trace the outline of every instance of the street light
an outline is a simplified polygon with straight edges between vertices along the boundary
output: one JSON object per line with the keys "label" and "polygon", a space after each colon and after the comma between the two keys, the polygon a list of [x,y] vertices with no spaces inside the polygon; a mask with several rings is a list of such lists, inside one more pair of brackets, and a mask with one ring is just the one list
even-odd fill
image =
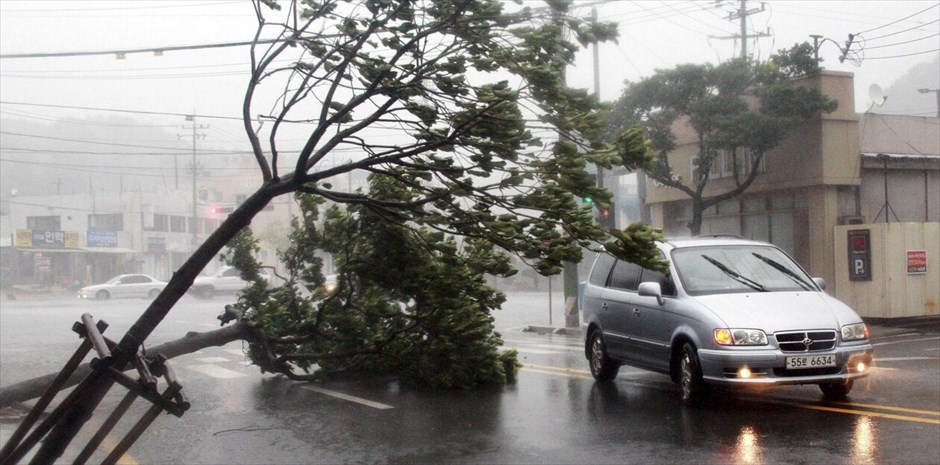
{"label": "street light", "polygon": [[924,94],[932,92],[936,94],[937,102],[937,117],[940,118],[940,89],[934,89],[920,88],[917,92]]}

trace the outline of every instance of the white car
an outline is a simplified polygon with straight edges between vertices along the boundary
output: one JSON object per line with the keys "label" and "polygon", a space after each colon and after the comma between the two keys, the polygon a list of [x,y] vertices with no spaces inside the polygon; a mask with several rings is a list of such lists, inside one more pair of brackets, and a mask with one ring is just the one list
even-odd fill
{"label": "white car", "polygon": [[153,299],[157,297],[168,283],[164,282],[145,274],[125,274],[116,276],[104,283],[85,287],[79,290],[78,297],[84,299],[89,299],[106,300],[112,298],[146,298]]}
{"label": "white car", "polygon": [[[233,294],[249,286],[249,282],[243,279],[239,270],[231,266],[223,266],[210,276],[201,276],[196,278],[191,288],[195,296],[203,298],[209,298],[216,294],[229,293]],[[269,273],[261,267],[259,274],[264,281],[270,283]]]}

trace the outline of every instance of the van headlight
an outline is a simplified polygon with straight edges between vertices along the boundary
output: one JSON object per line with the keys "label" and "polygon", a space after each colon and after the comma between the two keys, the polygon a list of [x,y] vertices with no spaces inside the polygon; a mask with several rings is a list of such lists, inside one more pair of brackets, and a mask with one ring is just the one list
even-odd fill
{"label": "van headlight", "polygon": [[768,340],[766,335],[763,331],[754,329],[737,329],[719,328],[714,331],[714,338],[716,343],[720,345],[750,345],[755,346],[768,344]]}
{"label": "van headlight", "polygon": [[869,331],[867,325],[864,323],[856,323],[854,324],[846,325],[841,328],[842,341],[849,341],[860,340],[869,338]]}

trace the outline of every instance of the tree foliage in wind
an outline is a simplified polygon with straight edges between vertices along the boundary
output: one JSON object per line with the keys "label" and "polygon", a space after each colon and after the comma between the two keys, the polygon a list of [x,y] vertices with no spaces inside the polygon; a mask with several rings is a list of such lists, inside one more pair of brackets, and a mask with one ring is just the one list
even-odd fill
{"label": "tree foliage in wind", "polygon": [[[506,6],[502,0],[312,0],[280,4],[270,0],[256,0],[257,42],[251,49],[251,71],[242,106],[243,123],[262,182],[193,253],[112,351],[114,368],[125,369],[139,348],[213,258],[275,197],[298,192],[346,205],[402,228],[461,236],[471,243],[494,245],[520,257],[543,274],[557,273],[564,261],[578,261],[582,246],[602,244],[618,256],[635,258],[647,267],[662,268],[651,243],[659,234],[642,224],[609,236],[592,221],[590,210],[581,207],[574,197],[590,196],[603,204],[610,194],[594,185],[584,170],[587,162],[606,167],[646,168],[652,159],[642,133],[634,128],[603,142],[600,137],[605,124],[589,94],[564,86],[564,67],[572,62],[579,45],[564,39],[570,33],[580,45],[615,38],[615,25],[581,20],[567,13],[570,2],[552,0],[545,9],[531,9],[528,4]],[[386,176],[409,195],[383,199],[370,192],[349,192],[333,187],[353,171]],[[77,400],[68,415],[70,423],[87,417],[114,382],[107,375],[94,371],[74,394]],[[244,325],[231,325],[214,335],[194,334],[184,340],[153,347],[177,355],[207,342],[218,343],[244,336]],[[341,150],[360,152],[347,163],[337,164],[330,157]],[[304,128],[302,148],[287,150],[282,143],[297,138],[295,129]],[[50,462],[60,455],[63,439],[48,440]],[[63,423],[49,433],[57,438],[71,437],[71,426]]]}
{"label": "tree foliage in wind", "polygon": [[[364,206],[353,206],[346,210],[334,205],[327,209],[322,226],[318,226],[321,200],[309,194],[300,194],[301,215],[294,219],[290,246],[279,253],[287,269],[284,284],[268,291],[257,275],[257,263],[238,259],[251,256],[255,245],[248,228],[238,235],[225,257],[256,284],[240,295],[233,316],[248,329],[248,357],[264,371],[283,374],[294,380],[308,380],[327,374],[347,372],[397,376],[407,383],[430,388],[465,388],[513,381],[517,363],[515,351],[499,351],[503,341],[494,330],[492,313],[506,300],[504,294],[486,285],[485,275],[507,276],[514,272],[507,256],[479,238],[459,242],[453,237],[424,228],[409,228],[384,220]],[[412,194],[398,180],[384,175],[373,175],[370,180],[371,195],[402,201]],[[336,287],[326,288],[318,251],[330,252],[339,271]]]}
{"label": "tree foliage in wind", "polygon": [[[641,81],[628,84],[623,94],[610,112],[611,130],[617,132],[636,124],[645,125],[656,154],[655,165],[646,174],[656,181],[685,193],[692,201],[692,218],[688,226],[692,235],[699,235],[702,223],[702,212],[711,206],[743,194],[757,178],[766,153],[781,143],[798,123],[836,109],[837,103],[823,95],[816,89],[795,85],[794,79],[815,76],[820,69],[807,42],[779,52],[763,63],[740,58],[717,65],[705,64],[688,64],[665,70],[659,70],[652,76]],[[697,173],[692,179],[684,179],[675,173],[668,155],[678,146],[673,124],[683,124],[695,131],[697,148]],[[731,183],[723,192],[705,194],[711,180],[710,174],[725,154],[730,155]]]}

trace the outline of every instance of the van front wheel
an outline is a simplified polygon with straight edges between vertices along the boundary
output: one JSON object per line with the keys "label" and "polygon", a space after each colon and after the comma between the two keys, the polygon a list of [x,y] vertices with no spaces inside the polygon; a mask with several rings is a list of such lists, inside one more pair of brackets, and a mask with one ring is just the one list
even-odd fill
{"label": "van front wheel", "polygon": [[697,351],[691,343],[686,342],[682,347],[682,351],[679,360],[679,380],[682,402],[687,405],[695,405],[701,402],[707,395],[709,391],[709,386],[704,382],[699,359],[697,355]]}

